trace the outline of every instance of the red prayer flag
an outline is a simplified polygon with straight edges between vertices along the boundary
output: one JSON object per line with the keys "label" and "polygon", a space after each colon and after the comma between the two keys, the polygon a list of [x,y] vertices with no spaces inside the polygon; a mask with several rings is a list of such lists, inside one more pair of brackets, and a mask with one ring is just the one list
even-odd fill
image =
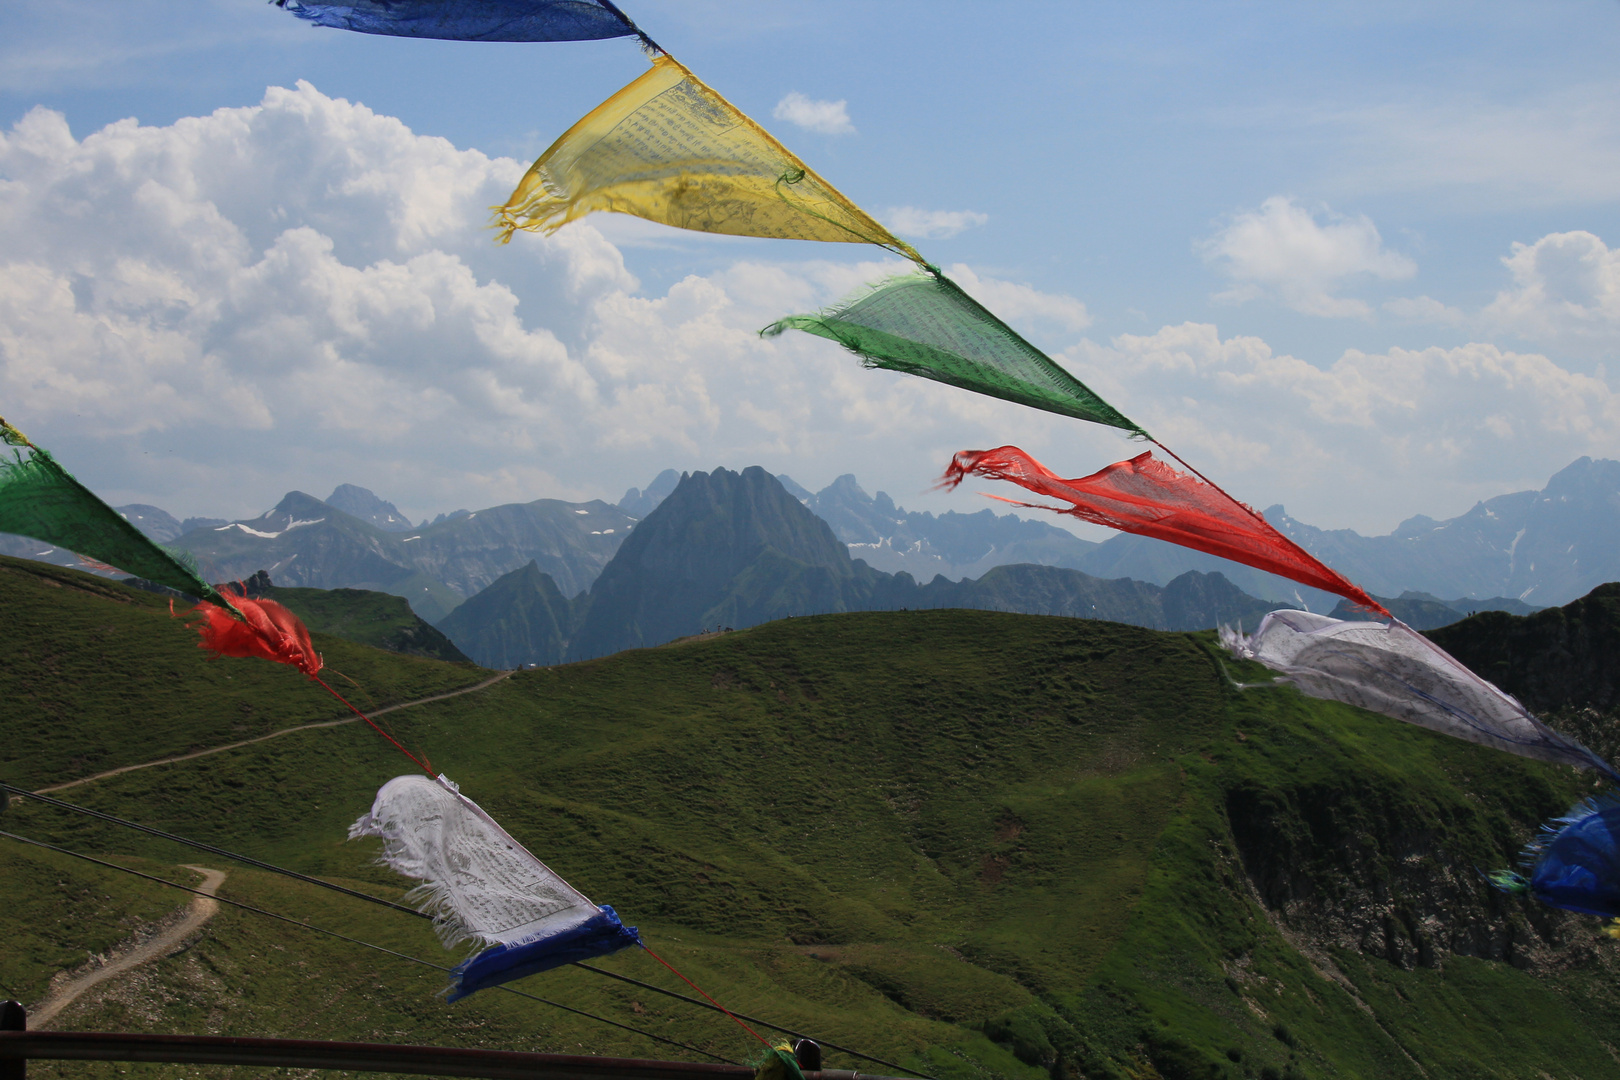
{"label": "red prayer flag", "polygon": [[224,656],[261,658],[293,666],[314,679],[323,665],[322,657],[314,650],[308,630],[290,610],[273,600],[249,598],[226,587],[221,592],[241,614],[241,619],[234,618],[226,609],[206,601],[198,603],[192,611],[204,617],[196,626],[201,636],[200,647]]}
{"label": "red prayer flag", "polygon": [[1052,510],[1121,531],[1148,536],[1234,561],[1336,594],[1391,619],[1390,613],[1368,594],[1266,523],[1262,515],[1238,502],[1214,485],[1180,472],[1155,459],[1150,452],[1110,465],[1089,477],[1062,479],[1017,447],[1005,446],[991,450],[958,452],[941,483],[953,489],[969,475],[1012,481],[1034,492],[1072,504],[1072,509],[1021,503],[1014,504]]}

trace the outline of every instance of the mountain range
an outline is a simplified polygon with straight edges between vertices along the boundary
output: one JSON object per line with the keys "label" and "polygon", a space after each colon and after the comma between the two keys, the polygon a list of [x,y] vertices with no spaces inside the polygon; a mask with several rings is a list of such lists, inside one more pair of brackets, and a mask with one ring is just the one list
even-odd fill
{"label": "mountain range", "polygon": [[[442,618],[462,602],[513,569],[534,561],[571,595],[585,590],[607,563],[635,520],[605,502],[573,503],[549,500],[499,506],[450,518],[422,528],[384,530],[375,521],[391,504],[373,507],[349,495],[346,503],[371,517],[369,521],[300,492],[292,492],[259,518],[193,529],[170,542],[193,555],[211,580],[238,580],[265,569],[278,586],[369,589],[405,597],[418,615],[431,622]],[[334,494],[343,502],[344,488]]]}
{"label": "mountain range", "polygon": [[[590,590],[633,529],[681,485],[682,474],[666,469],[644,489],[631,488],[617,504],[548,500],[453,512],[416,526],[391,503],[358,486],[341,484],[323,501],[295,491],[260,517],[238,521],[196,517],[179,520],[156,506],[134,504],[118,508],[150,537],[193,554],[210,580],[235,580],[267,569],[279,586],[371,589],[405,597],[419,616],[435,624],[487,588],[532,563],[558,593],[554,598],[525,577],[531,595],[521,606],[541,605],[582,649],[609,638],[602,615],[587,617]],[[884,492],[869,496],[851,474],[814,493],[784,475],[774,478],[789,497],[819,520],[812,535],[776,542],[779,551],[811,544],[826,582],[794,581],[797,599],[735,601],[767,610],[885,606],[935,606],[955,600],[1006,608],[1034,596],[1032,611],[1068,610],[1099,591],[1089,586],[1068,598],[1036,595],[1053,582],[1039,568],[1075,570],[1094,579],[1132,579],[1113,593],[1135,595],[1143,584],[1167,589],[1188,573],[1219,574],[1252,599],[1329,610],[1338,599],[1242,566],[1150,539],[1123,534],[1095,544],[1048,522],[1009,514],[905,511]],[[1448,521],[1413,516],[1387,536],[1364,537],[1350,530],[1323,530],[1295,521],[1280,505],[1266,511],[1270,522],[1376,595],[1394,597],[1392,609],[1419,629],[1441,625],[1471,611],[1497,609],[1521,613],[1573,599],[1606,580],[1620,579],[1620,553],[1610,541],[1620,523],[1620,462],[1581,458],[1554,476],[1544,489],[1495,497]],[[0,535],[0,553],[76,567],[77,556],[21,537]],[[1147,626],[1179,625],[1154,608],[1087,600]],[[490,647],[482,655],[547,655],[552,648],[520,636],[511,647]],[[680,625],[749,621],[733,606],[705,621],[704,610],[679,616]],[[886,599],[886,577],[905,573],[923,594]],[[847,572],[828,546],[824,530],[866,569]],[[644,610],[634,616],[642,641],[659,636]],[[463,625],[495,601],[492,597],[461,616]]]}
{"label": "mountain range", "polygon": [[[1296,521],[1279,505],[1265,510],[1267,520],[1314,555],[1376,595],[1396,595],[1406,590],[1463,598],[1508,597],[1542,607],[1570,602],[1605,582],[1620,579],[1620,547],[1613,542],[1620,533],[1620,461],[1582,457],[1553,476],[1543,490],[1512,493],[1480,502],[1464,514],[1441,522],[1420,514],[1408,519],[1386,536],[1365,537],[1351,530],[1324,530]],[[1242,588],[1269,599],[1290,600],[1300,592],[1312,606],[1333,603],[1326,595],[1309,593],[1290,582],[1151,539],[1124,535],[1106,540],[1081,568],[1103,576],[1130,576],[1158,582],[1190,569],[1220,569]]]}
{"label": "mountain range", "polygon": [[485,666],[510,667],[587,659],[718,630],[740,629],[775,619],[843,611],[960,608],[1103,619],[1160,629],[1201,629],[1223,622],[1255,623],[1272,605],[1243,593],[1218,573],[1189,572],[1163,587],[1132,580],[1102,580],[1071,569],[1025,564],[994,567],[977,580],[952,581],[940,575],[921,585],[908,573],[888,574],[852,557],[827,524],[781,482],[760,467],[687,474],[626,539],[588,591],[572,600],[533,562],[501,578],[436,624],[463,652]]}
{"label": "mountain range", "polygon": [[[1612,540],[1620,531],[1620,461],[1581,458],[1553,476],[1543,490],[1512,493],[1480,502],[1465,514],[1441,522],[1421,514],[1407,519],[1388,535],[1365,537],[1351,530],[1325,530],[1294,520],[1280,504],[1264,511],[1268,521],[1306,549],[1377,596],[1397,596],[1409,592],[1456,598],[1461,611],[1469,600],[1512,598],[1534,607],[1567,603],[1605,582],[1620,579],[1620,548]],[[1325,610],[1338,599],[1260,571],[1151,538],[1120,534],[1099,543],[1084,540],[1049,523],[990,512],[933,514],[904,511],[883,491],[869,497],[849,474],[813,496],[786,477],[778,478],[831,527],[852,553],[879,570],[911,572],[917,578],[977,576],[992,566],[1026,562],[1077,569],[1101,578],[1128,578],[1163,585],[1189,571],[1219,572],[1253,596]],[[1492,606],[1476,603],[1471,611]]]}

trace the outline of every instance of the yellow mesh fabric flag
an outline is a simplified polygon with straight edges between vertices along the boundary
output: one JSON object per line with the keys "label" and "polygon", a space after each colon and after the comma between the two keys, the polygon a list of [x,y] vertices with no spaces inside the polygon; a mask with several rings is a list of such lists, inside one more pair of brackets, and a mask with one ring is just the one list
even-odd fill
{"label": "yellow mesh fabric flag", "polygon": [[549,233],[596,210],[627,213],[676,227],[707,232],[772,238],[872,243],[921,263],[919,254],[852,203],[761,128],[668,55],[660,55],[649,70],[579,121],[536,161],[505,206],[496,209],[496,223],[504,243],[517,228]]}

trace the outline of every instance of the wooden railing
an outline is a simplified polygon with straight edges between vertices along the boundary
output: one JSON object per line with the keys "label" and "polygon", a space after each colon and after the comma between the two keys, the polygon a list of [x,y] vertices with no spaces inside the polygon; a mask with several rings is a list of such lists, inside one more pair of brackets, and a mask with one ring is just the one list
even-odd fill
{"label": "wooden railing", "polygon": [[[24,1007],[15,1002],[0,1003],[0,1080],[25,1080],[27,1060],[93,1060],[328,1069],[403,1074],[488,1078],[492,1080],[753,1080],[754,1069],[730,1065],[427,1046],[283,1039],[92,1032],[27,1031]],[[816,1069],[805,1069],[805,1080],[897,1080],[842,1070]],[[806,1040],[797,1051],[802,1066],[820,1065],[819,1048]]]}

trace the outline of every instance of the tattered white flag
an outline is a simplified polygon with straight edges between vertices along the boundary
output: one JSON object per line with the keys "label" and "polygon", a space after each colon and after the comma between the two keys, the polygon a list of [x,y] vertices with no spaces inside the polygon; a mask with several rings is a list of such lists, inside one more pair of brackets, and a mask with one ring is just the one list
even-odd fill
{"label": "tattered white flag", "polygon": [[384,841],[380,862],[405,876],[424,882],[407,896],[434,917],[441,939],[447,948],[472,940],[492,945],[455,968],[448,998],[456,1001],[476,990],[641,943],[634,927],[623,926],[611,907],[597,906],[530,853],[445,777],[409,775],[392,779],[379,790],[371,810],[349,829],[349,838],[378,837]]}
{"label": "tattered white flag", "polygon": [[1282,674],[1285,680],[1309,696],[1342,702],[1449,735],[1530,758],[1599,770],[1611,779],[1620,780],[1614,768],[1583,745],[1550,729],[1514,699],[1464,666],[1424,636],[1400,622],[1343,621],[1303,611],[1283,610],[1267,614],[1252,637],[1223,627],[1220,638],[1235,657],[1254,660]]}

